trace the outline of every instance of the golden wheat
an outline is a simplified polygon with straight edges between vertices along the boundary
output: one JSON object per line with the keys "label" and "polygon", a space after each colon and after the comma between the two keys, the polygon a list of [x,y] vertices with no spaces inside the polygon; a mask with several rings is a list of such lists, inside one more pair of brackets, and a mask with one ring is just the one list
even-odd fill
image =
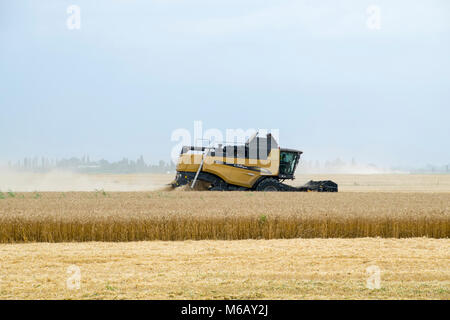
{"label": "golden wheat", "polygon": [[[361,238],[356,239],[306,239],[213,241],[176,241],[109,242],[0,244],[1,278],[0,299],[257,299],[450,299],[450,239],[413,238],[405,239]],[[81,290],[66,290],[67,268],[72,265],[79,266],[81,273]],[[381,290],[371,290],[366,287],[367,275],[366,268],[375,265],[381,269]]]}
{"label": "golden wheat", "polygon": [[241,239],[325,238],[390,237],[396,238],[415,237],[448,238],[450,234],[450,193],[339,193],[335,194],[303,193],[209,192],[142,192],[108,193],[99,191],[95,192],[51,193],[23,193],[8,195],[0,200],[0,243],[19,242],[120,241],[210,239],[234,240]]}

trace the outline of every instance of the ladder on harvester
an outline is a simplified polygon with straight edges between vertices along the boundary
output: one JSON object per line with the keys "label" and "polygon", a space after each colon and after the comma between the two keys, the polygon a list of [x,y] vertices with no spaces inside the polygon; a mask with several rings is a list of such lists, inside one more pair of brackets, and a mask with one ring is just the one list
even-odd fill
{"label": "ladder on harvester", "polygon": [[204,150],[202,154],[202,158],[198,169],[191,185],[191,189],[193,189],[194,188],[200,172],[202,169],[204,162],[204,160],[210,149],[214,149],[214,147],[213,147],[207,146],[209,147],[204,147]]}

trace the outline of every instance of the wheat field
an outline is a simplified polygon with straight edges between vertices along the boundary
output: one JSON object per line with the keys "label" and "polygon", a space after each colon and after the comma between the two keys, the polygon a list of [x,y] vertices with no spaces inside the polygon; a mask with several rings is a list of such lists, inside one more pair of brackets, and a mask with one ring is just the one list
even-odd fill
{"label": "wheat field", "polygon": [[[302,180],[331,178],[339,183],[340,193],[298,193],[150,191],[161,187],[173,177],[166,175],[140,177],[140,176],[79,177],[75,190],[98,190],[87,192],[68,192],[72,187],[65,177],[15,180],[17,190],[53,190],[53,192],[8,192],[10,181],[3,180],[0,195],[0,299],[350,299],[450,299],[450,175],[366,175],[304,176]],[[381,270],[381,288],[372,290],[367,287],[367,269],[375,265]],[[80,289],[70,290],[67,285],[72,266],[80,269]],[[136,188],[138,192],[110,192],[110,190],[123,191]]]}
{"label": "wheat field", "polygon": [[[450,299],[450,260],[449,239],[410,238],[406,239],[361,238],[357,239],[309,239],[210,241],[167,241],[56,243],[0,244],[0,299]],[[380,289],[367,288],[367,267],[376,266],[380,269]],[[70,270],[75,266],[79,269],[79,288],[68,287],[67,280],[74,275]]]}
{"label": "wheat field", "polygon": [[117,241],[170,240],[230,240],[253,239],[323,238],[350,238],[369,237],[402,238],[415,237],[448,238],[450,234],[450,193],[309,193],[217,192],[178,191],[142,192],[78,192],[18,193],[4,194],[0,202],[0,243],[27,242]]}

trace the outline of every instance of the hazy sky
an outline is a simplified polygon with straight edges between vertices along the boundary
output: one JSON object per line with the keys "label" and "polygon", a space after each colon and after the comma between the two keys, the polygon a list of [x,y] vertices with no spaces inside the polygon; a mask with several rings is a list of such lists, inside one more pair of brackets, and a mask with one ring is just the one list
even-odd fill
{"label": "hazy sky", "polygon": [[[136,158],[142,154],[147,161],[169,159],[172,147],[171,134],[177,128],[193,129],[193,120],[202,120],[205,128],[275,128],[280,130],[280,141],[283,146],[304,150],[306,159],[352,159],[384,165],[404,165],[447,164],[450,160],[450,1],[376,1],[356,1],[170,0],[130,0],[14,1],[0,0],[0,160],[17,160],[27,156],[68,157],[88,154],[93,159],[117,160],[123,157]],[[81,28],[72,30],[67,27],[67,8],[73,4],[80,7]],[[380,8],[380,29],[370,29],[367,25],[369,4]]]}

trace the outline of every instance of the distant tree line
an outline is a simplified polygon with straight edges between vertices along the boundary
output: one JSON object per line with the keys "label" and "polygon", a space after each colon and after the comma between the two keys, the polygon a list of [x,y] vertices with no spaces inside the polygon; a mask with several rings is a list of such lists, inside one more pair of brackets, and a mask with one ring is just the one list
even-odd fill
{"label": "distant tree line", "polygon": [[353,157],[351,162],[346,162],[338,158],[331,161],[326,161],[322,163],[316,160],[301,160],[297,170],[298,173],[303,173],[337,172],[335,173],[356,172],[366,173],[398,172],[424,174],[442,174],[446,173],[450,174],[450,164],[444,165],[435,165],[429,164],[423,167],[404,167],[394,166],[387,168],[380,167],[372,163],[366,164],[357,163]]}
{"label": "distant tree line", "polygon": [[135,160],[130,160],[126,158],[116,162],[110,162],[106,160],[91,161],[88,155],[81,158],[74,157],[67,159],[50,159],[42,157],[26,158],[22,161],[18,161],[14,163],[10,161],[8,164],[9,168],[19,171],[23,171],[40,172],[45,173],[56,169],[65,170],[81,173],[165,173],[169,172],[171,173],[175,171],[175,165],[171,162],[167,162],[160,160],[158,164],[147,164],[142,156]]}
{"label": "distant tree line", "polygon": [[[126,158],[116,162],[110,162],[106,160],[91,161],[88,155],[81,158],[74,157],[67,159],[53,159],[33,157],[23,159],[23,161],[9,162],[9,168],[19,171],[44,172],[48,172],[56,169],[67,170],[80,173],[173,173],[177,169],[171,161],[167,162],[161,160],[156,164],[147,164],[142,155],[136,160],[130,160]],[[358,164],[354,158],[348,163],[338,158],[331,161],[320,162],[316,160],[302,160],[297,168],[297,173],[318,172],[349,172],[361,170],[362,171],[387,172],[392,171],[399,172],[422,173],[450,173],[450,165],[433,165],[429,164],[422,168],[398,167],[384,168],[380,168],[373,164]]]}
{"label": "distant tree line", "polygon": [[417,168],[409,169],[408,171],[411,173],[432,173],[430,174],[437,173],[450,173],[450,165],[445,165],[439,166],[429,164],[422,168]]}

